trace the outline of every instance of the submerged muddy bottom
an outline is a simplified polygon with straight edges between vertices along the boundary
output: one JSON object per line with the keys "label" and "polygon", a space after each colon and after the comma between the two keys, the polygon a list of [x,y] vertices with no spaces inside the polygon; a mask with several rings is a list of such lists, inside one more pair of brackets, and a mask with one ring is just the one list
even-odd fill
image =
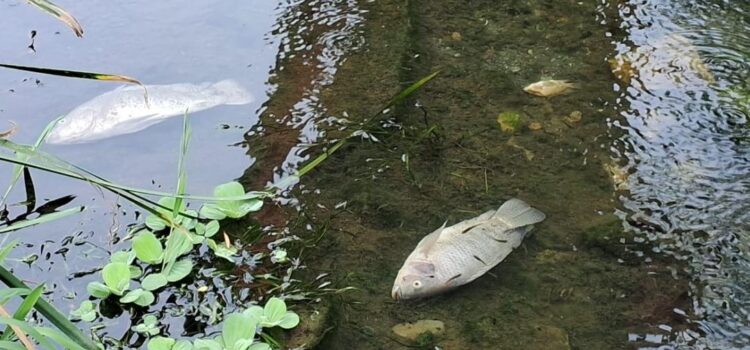
{"label": "submerged muddy bottom", "polygon": [[[358,3],[362,20],[344,41],[352,51],[336,64],[335,74],[320,84],[325,58],[314,49],[284,58],[278,82],[283,87],[272,98],[257,130],[249,135],[250,151],[259,153],[258,164],[287,163],[270,174],[255,166],[247,175],[250,182],[263,183],[292,173],[295,165],[318,154],[319,146],[357,129],[402,88],[436,70],[443,72],[404,104],[390,109],[364,137],[353,139],[305,178],[293,193],[300,206],[298,211],[267,210],[258,217],[260,221],[292,227],[316,245],[302,256],[311,274],[330,271],[337,287],[353,287],[357,290],[330,297],[332,308],[320,349],[396,349],[400,348],[483,349],[602,349],[654,347],[701,332],[691,315],[690,277],[680,263],[667,256],[647,254],[653,246],[624,227],[619,196],[627,195],[626,175],[611,158],[611,145],[622,133],[609,125],[624,107],[614,86],[619,80],[607,60],[612,54],[611,34],[618,28],[618,4],[567,1],[559,2],[498,3],[494,1],[464,2],[448,1],[381,1]],[[490,273],[447,294],[412,302],[395,302],[389,295],[398,269],[420,239],[447,220],[450,225],[494,208],[514,196],[547,213],[547,219],[536,227],[520,247]],[[566,79],[578,86],[568,94],[545,99],[524,93],[522,87],[542,79]],[[422,320],[440,320],[446,328],[438,334],[405,339],[391,332],[394,325]],[[306,33],[305,40],[321,44],[347,26],[341,23]],[[517,112],[522,124],[513,132],[503,132],[497,122],[499,113]],[[338,6],[345,9],[354,2],[340,2]]]}

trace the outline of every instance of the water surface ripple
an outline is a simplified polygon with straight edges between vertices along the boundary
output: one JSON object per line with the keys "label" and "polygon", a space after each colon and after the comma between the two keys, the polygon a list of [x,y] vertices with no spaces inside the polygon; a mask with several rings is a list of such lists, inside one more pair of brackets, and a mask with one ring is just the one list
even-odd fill
{"label": "water surface ripple", "polygon": [[624,210],[621,215],[633,230],[654,243],[653,253],[671,255],[685,262],[686,272],[693,276],[690,293],[693,299],[694,314],[689,316],[699,332],[684,332],[673,335],[672,345],[693,348],[741,348],[750,343],[750,197],[747,190],[750,185],[750,157],[747,103],[750,99],[750,87],[747,83],[750,54],[747,13],[750,7],[747,3],[714,0],[688,1],[643,0],[620,2],[619,7],[619,33],[613,33],[616,54],[609,62],[620,82],[614,88],[620,92],[617,109],[625,123],[613,122],[611,126],[622,131],[622,136],[614,143],[613,152],[627,174],[626,186],[630,193],[621,197]]}

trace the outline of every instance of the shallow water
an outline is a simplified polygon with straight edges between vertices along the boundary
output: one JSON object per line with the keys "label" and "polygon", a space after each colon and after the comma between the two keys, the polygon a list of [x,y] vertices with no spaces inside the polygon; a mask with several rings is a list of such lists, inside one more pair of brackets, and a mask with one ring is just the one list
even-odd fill
{"label": "shallow water", "polygon": [[[257,98],[252,105],[217,107],[192,116],[193,138],[188,156],[188,193],[208,194],[215,184],[238,178],[254,190],[286,177],[332,142],[357,128],[401,88],[440,67],[444,72],[406,103],[379,117],[388,121],[368,132],[376,138],[353,139],[277,202],[255,217],[261,224],[311,240],[302,259],[312,274],[330,271],[337,287],[353,286],[359,290],[334,297],[329,331],[320,349],[359,349],[408,348],[389,330],[395,323],[438,318],[446,323],[446,334],[420,344],[425,348],[461,349],[466,348],[742,348],[750,339],[749,307],[750,239],[747,234],[748,184],[747,76],[749,47],[745,5],[718,1],[554,1],[503,2],[342,0],[334,1],[219,1],[192,7],[176,1],[137,1],[101,6],[94,2],[61,3],[83,23],[85,39],[74,38],[67,28],[21,1],[1,1],[3,42],[0,62],[125,74],[149,84],[190,83],[235,78]],[[506,261],[476,282],[445,295],[414,303],[396,303],[388,296],[396,272],[420,238],[447,220],[452,224],[491,209],[513,196],[522,198],[549,216]],[[73,278],[73,274],[98,268],[137,217],[127,205],[86,185],[33,172],[38,195],[49,199],[72,193],[90,210],[52,226],[32,228],[12,258],[39,255],[32,265],[13,261],[14,270],[32,282],[46,282],[56,291],[47,297],[66,312],[77,306],[83,295],[68,295],[95,278],[96,272]],[[45,146],[46,150],[108,179],[139,187],[173,191],[182,121],[178,117],[142,131],[85,145]],[[49,121],[117,84],[59,78],[0,69],[0,117],[20,123],[14,140],[30,144]],[[579,86],[569,94],[547,99],[524,94],[524,85],[546,78],[569,79]],[[180,307],[191,300],[162,296],[174,313],[165,316],[172,334],[203,335]],[[199,302],[244,302],[249,293],[206,275],[200,280],[218,289]],[[520,112],[524,126],[513,134],[501,132],[494,118],[504,111]],[[108,335],[119,339],[127,330],[130,315],[114,313],[106,322]],[[35,53],[27,49],[31,29],[36,30]],[[541,123],[541,130],[530,130],[531,122]],[[19,188],[12,200],[24,199]]]}

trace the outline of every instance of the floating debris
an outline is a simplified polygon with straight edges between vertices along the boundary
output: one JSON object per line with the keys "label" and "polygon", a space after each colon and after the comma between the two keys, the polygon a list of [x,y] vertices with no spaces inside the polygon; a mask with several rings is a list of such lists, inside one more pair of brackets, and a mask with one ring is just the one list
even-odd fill
{"label": "floating debris", "polygon": [[445,330],[445,326],[443,322],[438,320],[420,320],[413,323],[401,323],[392,327],[392,331],[398,336],[415,342],[419,336],[425,333],[430,333],[435,336],[439,336],[443,334]]}
{"label": "floating debris", "polygon": [[5,131],[0,132],[0,139],[6,139],[17,133],[18,130],[17,125],[15,122],[11,121],[8,122],[13,125],[11,127],[11,128]]}
{"label": "floating debris", "polygon": [[632,79],[638,77],[639,73],[631,61],[627,57],[619,56],[614,58],[610,58],[608,61],[611,70],[614,76],[621,82],[627,85],[629,85]]}
{"label": "floating debris", "polygon": [[520,127],[521,123],[520,115],[515,112],[503,112],[498,115],[497,121],[500,127],[503,132],[512,133],[516,131]]}
{"label": "floating debris", "polygon": [[461,41],[462,39],[462,35],[458,32],[453,32],[451,35],[451,39],[455,41]]}
{"label": "floating debris", "polygon": [[603,168],[609,173],[613,183],[615,190],[627,190],[628,188],[627,182],[629,174],[621,167],[611,162],[603,164]]}
{"label": "floating debris", "polygon": [[568,92],[572,89],[576,88],[576,85],[566,80],[543,80],[526,86],[523,90],[528,93],[534,95],[544,97],[550,97],[559,95],[564,94]]}
{"label": "floating debris", "polygon": [[542,129],[543,127],[541,123],[539,122],[531,122],[528,126],[529,130],[533,131],[537,131]]}

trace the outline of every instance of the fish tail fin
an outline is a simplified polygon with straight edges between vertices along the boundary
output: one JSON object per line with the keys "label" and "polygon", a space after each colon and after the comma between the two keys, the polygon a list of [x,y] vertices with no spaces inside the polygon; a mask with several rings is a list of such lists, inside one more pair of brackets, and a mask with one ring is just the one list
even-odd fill
{"label": "fish tail fin", "polygon": [[509,225],[511,229],[531,225],[543,221],[546,217],[544,213],[534,208],[533,208],[523,201],[515,198],[512,198],[504,203],[496,212],[492,217],[501,220]]}
{"label": "fish tail fin", "polygon": [[241,105],[251,103],[254,99],[252,95],[242,86],[234,80],[226,79],[215,83],[211,86],[218,96],[221,96],[224,100],[226,104],[235,105]]}

